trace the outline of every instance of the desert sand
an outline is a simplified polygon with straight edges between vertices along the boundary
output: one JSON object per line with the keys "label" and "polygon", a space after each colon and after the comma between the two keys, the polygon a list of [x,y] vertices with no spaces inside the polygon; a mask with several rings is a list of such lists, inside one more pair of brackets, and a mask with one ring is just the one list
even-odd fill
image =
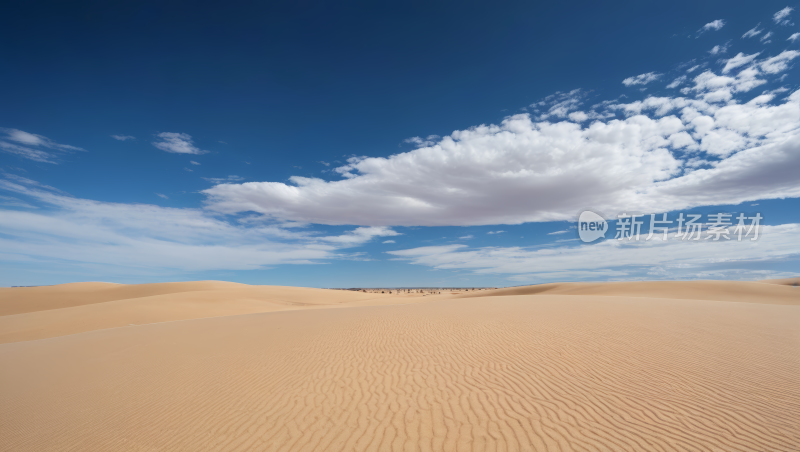
{"label": "desert sand", "polygon": [[567,283],[423,296],[205,282],[134,285],[82,283],[45,287],[0,289],[0,451],[262,451],[441,450],[634,451],[799,451],[800,439],[800,289],[790,280],[755,282],[703,281],[679,282]]}

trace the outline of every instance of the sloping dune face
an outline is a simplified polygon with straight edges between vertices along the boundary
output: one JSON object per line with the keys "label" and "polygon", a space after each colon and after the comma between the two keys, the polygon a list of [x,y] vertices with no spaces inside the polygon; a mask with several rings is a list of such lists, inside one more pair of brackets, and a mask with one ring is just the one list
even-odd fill
{"label": "sloping dune face", "polygon": [[679,281],[615,282],[589,283],[557,283],[506,288],[491,291],[462,294],[461,297],[507,296],[518,295],[594,295],[599,296],[686,299],[723,301],[791,305],[800,305],[800,291],[783,282],[791,279],[773,283],[734,281]]}
{"label": "sloping dune face", "polygon": [[79,283],[54,286],[23,288],[0,288],[0,343],[32,340],[103,329],[172,321],[285,310],[322,308],[372,304],[395,300],[382,294],[277,286],[258,286],[216,281],[128,285],[101,283]]}
{"label": "sloping dune face", "polygon": [[605,451],[797,451],[800,444],[800,307],[768,292],[757,301],[673,298],[659,287],[660,296],[534,293],[466,298],[429,296],[421,303],[330,309],[311,309],[217,317],[109,329],[0,345],[0,450],[139,451],[143,450],[232,451],[470,450]]}

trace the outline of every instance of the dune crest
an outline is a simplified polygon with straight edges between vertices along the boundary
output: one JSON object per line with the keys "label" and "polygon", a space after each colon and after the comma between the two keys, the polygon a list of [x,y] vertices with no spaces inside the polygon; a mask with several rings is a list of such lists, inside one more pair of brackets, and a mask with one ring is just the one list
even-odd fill
{"label": "dune crest", "polygon": [[732,281],[717,281],[702,280],[698,281],[653,281],[631,282],[587,282],[555,283],[498,289],[491,291],[458,295],[464,298],[473,297],[527,295],[585,295],[623,297],[656,298],[726,301],[786,305],[800,305],[800,293],[788,284],[780,283],[764,284],[764,282]]}

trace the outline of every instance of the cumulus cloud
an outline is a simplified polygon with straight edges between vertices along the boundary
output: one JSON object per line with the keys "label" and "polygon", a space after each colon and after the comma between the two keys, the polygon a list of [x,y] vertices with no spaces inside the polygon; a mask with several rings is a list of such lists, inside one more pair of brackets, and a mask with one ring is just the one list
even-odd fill
{"label": "cumulus cloud", "polygon": [[473,249],[461,244],[424,247],[387,252],[395,257],[419,265],[440,269],[470,270],[477,274],[508,275],[511,280],[527,280],[538,282],[549,280],[598,279],[632,279],[637,275],[652,278],[654,273],[673,279],[685,278],[694,280],[702,272],[716,272],[718,277],[729,277],[733,274],[749,274],[747,267],[754,262],[777,261],[800,258],[800,224],[785,224],[777,226],[762,226],[758,241],[703,241],[690,243],[676,239],[643,241],[627,241],[607,240],[597,244],[555,248],[489,247]]}
{"label": "cumulus cloud", "polygon": [[112,203],[72,197],[46,186],[24,178],[7,174],[5,179],[0,179],[0,190],[23,196],[47,208],[34,212],[0,209],[0,248],[6,261],[31,261],[56,263],[62,268],[89,265],[100,265],[102,269],[120,266],[122,273],[147,269],[171,269],[179,271],[236,270],[258,269],[277,264],[303,264],[346,258],[338,250],[362,244],[377,237],[399,235],[388,228],[357,228],[337,236],[321,236],[316,232],[288,230],[293,224],[264,223],[261,218],[238,218],[232,222],[199,209],[161,207],[157,205]]}
{"label": "cumulus cloud", "polygon": [[155,135],[161,140],[151,143],[157,148],[170,153],[193,154],[198,155],[208,153],[208,151],[201,150],[194,145],[190,135],[183,133],[162,132]]}
{"label": "cumulus cloud", "polygon": [[781,25],[793,25],[788,18],[794,8],[787,6],[773,15],[773,19],[776,24]]}
{"label": "cumulus cloud", "polygon": [[46,137],[16,129],[6,128],[0,128],[0,132],[4,133],[6,136],[0,139],[0,150],[12,154],[31,160],[44,163],[56,164],[61,153],[77,151],[85,151],[85,149],[75,146],[60,144]]}
{"label": "cumulus cloud", "polygon": [[760,24],[760,22],[757,26],[749,30],[744,34],[743,33],[742,38],[750,38],[756,36],[762,32],[763,30],[757,28]]}
{"label": "cumulus cloud", "polygon": [[111,137],[115,139],[120,141],[135,140],[135,137],[133,136],[121,135],[111,135]]}
{"label": "cumulus cloud", "polygon": [[633,77],[628,77],[621,82],[626,86],[645,85],[649,83],[659,79],[663,74],[658,74],[654,72],[648,72],[650,73],[641,74],[637,76]]}
{"label": "cumulus cloud", "polygon": [[[570,220],[587,205],[608,213],[626,210],[669,211],[704,205],[737,204],[741,202],[800,196],[800,96],[798,91],[777,102],[776,93],[764,93],[742,103],[736,99],[767,82],[764,77],[786,69],[797,52],[788,50],[777,56],[759,60],[757,55],[738,55],[727,62],[727,75],[707,70],[686,81],[679,97],[650,97],[627,103],[601,103],[592,114],[612,116],[585,126],[567,119],[537,121],[529,114],[512,115],[496,125],[483,125],[453,132],[433,145],[383,158],[354,157],[335,171],[345,177],[340,181],[294,176],[287,182],[226,183],[206,190],[208,208],[223,213],[257,212],[276,219],[335,225],[400,226],[488,225]],[[624,114],[624,118],[614,117],[614,111]]]}
{"label": "cumulus cloud", "polygon": [[711,30],[719,30],[725,25],[725,21],[721,19],[720,19],[712,21],[706,24],[698,30],[698,35]]}

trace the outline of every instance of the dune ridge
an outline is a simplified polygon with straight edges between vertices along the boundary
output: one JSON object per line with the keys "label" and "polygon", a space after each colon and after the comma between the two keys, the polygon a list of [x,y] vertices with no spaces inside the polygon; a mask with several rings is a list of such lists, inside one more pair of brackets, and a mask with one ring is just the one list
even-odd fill
{"label": "dune ridge", "polygon": [[[624,282],[585,282],[553,283],[529,286],[510,287],[483,292],[467,293],[458,296],[463,298],[495,296],[534,295],[579,295],[683,299],[724,301],[788,305],[800,305],[800,292],[791,284],[783,282],[717,281],[700,280],[696,281],[658,281]],[[795,279],[773,280],[790,282]]]}
{"label": "dune ridge", "polygon": [[[275,289],[275,300],[302,302],[303,297],[344,297],[290,310],[227,315],[98,330],[0,345],[0,451],[140,451],[144,450],[229,451],[359,451],[376,450],[463,451],[796,451],[800,440],[800,309],[771,288],[800,291],[763,282],[739,287],[752,301],[682,298],[688,290],[700,297],[718,285],[681,283],[649,285],[618,283],[593,288],[572,284],[533,293],[463,294],[407,298],[355,299],[343,291]],[[161,295],[42,310],[39,314],[107,307],[110,312],[161,299]],[[226,304],[212,293],[207,304]],[[648,296],[620,296],[621,292]]]}

